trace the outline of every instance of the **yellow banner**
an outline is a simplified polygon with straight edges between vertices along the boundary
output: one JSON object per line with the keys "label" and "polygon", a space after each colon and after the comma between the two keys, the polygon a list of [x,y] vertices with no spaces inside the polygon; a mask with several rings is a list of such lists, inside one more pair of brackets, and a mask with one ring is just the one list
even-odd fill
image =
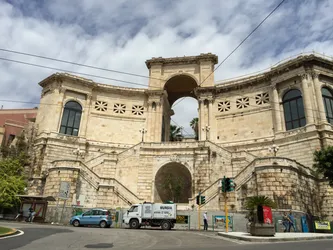
{"label": "yellow banner", "polygon": [[315,228],[319,230],[331,230],[330,222],[328,221],[315,221]]}

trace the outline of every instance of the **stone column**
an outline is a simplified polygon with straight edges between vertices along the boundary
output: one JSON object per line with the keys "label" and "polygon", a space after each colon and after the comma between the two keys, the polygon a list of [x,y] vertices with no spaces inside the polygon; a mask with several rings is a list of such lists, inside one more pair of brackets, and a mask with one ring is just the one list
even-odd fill
{"label": "stone column", "polygon": [[319,119],[319,123],[323,123],[327,121],[325,108],[324,105],[323,101],[321,88],[321,84],[319,81],[319,77],[318,73],[314,72],[313,71],[312,75],[314,83],[314,86],[316,97],[318,107]]}
{"label": "stone column", "polygon": [[86,137],[86,133],[87,131],[89,118],[92,107],[92,95],[88,95],[87,94],[85,107],[82,113],[81,124],[79,132],[79,136],[84,137]]}
{"label": "stone column", "polygon": [[274,119],[274,126],[275,132],[277,132],[282,131],[281,112],[280,106],[278,93],[276,85],[274,85],[272,91],[272,99]]}
{"label": "stone column", "polygon": [[208,133],[208,137],[207,139],[211,141],[214,141],[213,134],[213,105],[212,107],[213,102],[213,98],[212,98],[207,101],[209,101],[208,108],[208,124],[210,127],[210,129]]}
{"label": "stone column", "polygon": [[[60,126],[62,118],[64,106],[65,95],[66,89],[62,87],[59,87],[58,90],[58,100],[57,104],[58,104],[56,108],[56,112],[54,118],[58,120],[58,122],[53,123],[58,125],[54,132],[59,133],[60,129]],[[81,131],[82,122],[81,124],[80,129]],[[82,121],[82,117],[81,120]],[[82,114],[83,116],[83,113]],[[80,131],[79,132],[80,134]]]}
{"label": "stone column", "polygon": [[161,135],[162,121],[162,117],[163,113],[162,106],[161,102],[157,102],[159,103],[156,103],[155,121],[154,125],[155,127],[154,132],[155,130],[154,137],[154,142],[159,142],[161,139]]}
{"label": "stone column", "polygon": [[314,118],[312,110],[310,96],[308,83],[308,79],[309,75],[307,74],[303,74],[302,77],[302,81],[303,99],[305,112],[307,124],[313,124],[314,122]]}
{"label": "stone column", "polygon": [[205,136],[206,135],[204,131],[202,129],[204,126],[204,101],[201,99],[199,99],[199,121],[198,128],[199,136],[199,140],[204,140],[206,139]]}

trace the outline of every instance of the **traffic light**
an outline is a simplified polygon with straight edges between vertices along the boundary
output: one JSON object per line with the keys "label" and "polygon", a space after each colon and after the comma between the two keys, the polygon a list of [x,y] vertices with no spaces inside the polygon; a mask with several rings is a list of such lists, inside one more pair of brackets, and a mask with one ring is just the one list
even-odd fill
{"label": "traffic light", "polygon": [[229,192],[234,191],[234,183],[232,179],[228,178],[226,178],[225,181],[225,188],[226,192]]}
{"label": "traffic light", "polygon": [[221,182],[222,186],[221,184],[222,192],[226,192],[225,183],[225,178],[226,180],[225,176],[222,180],[222,184]]}
{"label": "traffic light", "polygon": [[201,206],[203,204],[205,204],[205,196],[200,196],[200,202]]}
{"label": "traffic light", "polygon": [[199,205],[200,205],[200,195],[197,195],[196,198],[196,204]]}
{"label": "traffic light", "polygon": [[229,192],[231,187],[230,184],[230,178],[226,178],[225,181],[225,188],[226,192]]}

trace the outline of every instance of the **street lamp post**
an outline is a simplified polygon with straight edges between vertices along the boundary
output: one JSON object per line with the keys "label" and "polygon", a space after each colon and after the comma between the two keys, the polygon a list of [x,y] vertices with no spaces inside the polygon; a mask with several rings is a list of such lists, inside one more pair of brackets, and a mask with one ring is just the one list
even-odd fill
{"label": "street lamp post", "polygon": [[207,125],[201,129],[206,132],[206,140],[208,140],[208,132],[210,131],[210,127],[211,126]]}
{"label": "street lamp post", "polygon": [[144,128],[140,129],[139,131],[142,135],[142,143],[144,140],[144,134],[147,133],[147,130]]}
{"label": "street lamp post", "polygon": [[268,148],[269,152],[273,152],[274,156],[275,158],[276,156],[276,155],[279,149],[279,146],[278,146],[274,144],[273,143],[272,147],[270,147]]}

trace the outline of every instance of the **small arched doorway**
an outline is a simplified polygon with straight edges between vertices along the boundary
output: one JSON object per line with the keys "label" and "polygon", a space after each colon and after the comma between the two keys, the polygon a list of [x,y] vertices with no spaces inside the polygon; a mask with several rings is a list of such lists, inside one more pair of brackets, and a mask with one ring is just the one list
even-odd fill
{"label": "small arched doorway", "polygon": [[[164,90],[167,92],[169,108],[172,109],[171,116],[164,115],[162,123],[162,142],[164,138],[169,141],[178,140],[179,134],[173,139],[173,130],[181,129],[180,136],[182,138],[186,137],[196,139],[198,139],[198,129],[196,129],[198,122],[198,105],[197,98],[194,91],[198,86],[197,80],[193,77],[186,74],[180,74],[170,78],[164,85]],[[197,122],[193,126],[193,121]]]}
{"label": "small arched doorway", "polygon": [[176,203],[188,203],[190,198],[192,197],[192,179],[190,171],[185,166],[180,163],[174,162],[170,162],[161,167],[156,174],[155,179],[155,191],[154,198],[155,202],[161,202],[172,201]]}

